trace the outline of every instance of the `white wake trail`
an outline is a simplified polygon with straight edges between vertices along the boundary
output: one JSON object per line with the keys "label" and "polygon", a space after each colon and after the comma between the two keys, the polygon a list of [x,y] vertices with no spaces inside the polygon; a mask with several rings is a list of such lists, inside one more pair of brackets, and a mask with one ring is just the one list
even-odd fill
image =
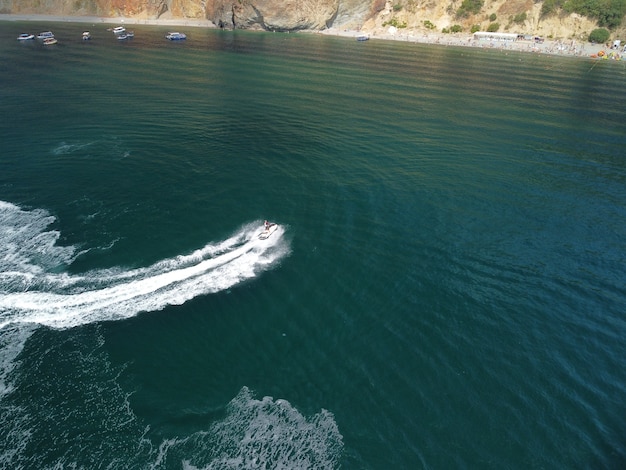
{"label": "white wake trail", "polygon": [[[179,305],[197,296],[221,291],[251,278],[272,267],[289,252],[289,245],[284,236],[284,228],[281,227],[266,240],[259,240],[260,223],[249,224],[224,241],[206,246],[187,255],[182,255],[161,261],[149,267],[128,270],[114,269],[87,272],[80,275],[72,275],[65,273],[51,273],[35,262],[46,252],[48,265],[67,262],[75,251],[70,247],[56,247],[53,242],[59,237],[57,232],[42,230],[54,220],[43,211],[24,211],[7,203],[0,204],[0,236],[7,242],[0,280],[0,329],[16,323],[33,323],[58,328],[68,328],[92,322],[117,320],[132,317],[141,312],[159,310],[169,305]],[[18,228],[10,223],[31,221]],[[24,252],[23,246],[31,247]],[[25,239],[29,243],[19,243]]]}

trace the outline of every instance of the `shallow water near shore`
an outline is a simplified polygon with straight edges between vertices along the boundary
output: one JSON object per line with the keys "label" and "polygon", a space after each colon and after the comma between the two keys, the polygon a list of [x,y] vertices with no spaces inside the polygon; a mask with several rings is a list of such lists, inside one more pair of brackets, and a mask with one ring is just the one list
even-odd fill
{"label": "shallow water near shore", "polygon": [[[276,34],[184,28],[188,41],[173,44],[163,37],[170,28],[136,25],[133,41],[117,41],[106,25],[65,23],[0,22],[1,169],[0,186],[0,468],[64,468],[620,468],[626,465],[626,366],[626,274],[625,64],[482,50],[299,34]],[[17,43],[18,33],[53,30],[59,44]],[[265,218],[282,226],[265,243],[256,239]],[[81,42],[81,31],[90,30],[94,40]]]}

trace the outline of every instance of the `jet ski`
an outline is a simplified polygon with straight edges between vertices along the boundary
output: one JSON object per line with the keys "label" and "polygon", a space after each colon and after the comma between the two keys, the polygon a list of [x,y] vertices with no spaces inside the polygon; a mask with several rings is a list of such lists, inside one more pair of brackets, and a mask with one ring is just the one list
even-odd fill
{"label": "jet ski", "polygon": [[268,238],[273,233],[277,230],[278,226],[276,223],[271,223],[265,220],[264,225],[264,230],[259,234],[258,238],[262,240],[264,240]]}

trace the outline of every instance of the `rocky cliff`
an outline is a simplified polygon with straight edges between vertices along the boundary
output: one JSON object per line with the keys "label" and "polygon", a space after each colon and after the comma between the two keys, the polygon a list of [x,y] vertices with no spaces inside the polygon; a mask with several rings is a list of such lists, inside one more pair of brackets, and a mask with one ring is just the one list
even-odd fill
{"label": "rocky cliff", "polygon": [[[541,16],[542,1],[532,0],[485,0],[480,12],[459,19],[456,14],[463,0],[0,0],[0,13],[144,18],[149,19],[208,19],[219,27],[278,31],[321,30],[329,28],[352,29],[375,32],[383,32],[393,25],[410,35],[447,30],[469,32],[472,27],[486,28],[497,22],[499,31],[523,33],[563,39],[576,38],[585,40],[590,31],[597,27],[594,21],[576,14],[554,13],[545,18]],[[626,36],[626,27],[613,32],[614,37]]]}

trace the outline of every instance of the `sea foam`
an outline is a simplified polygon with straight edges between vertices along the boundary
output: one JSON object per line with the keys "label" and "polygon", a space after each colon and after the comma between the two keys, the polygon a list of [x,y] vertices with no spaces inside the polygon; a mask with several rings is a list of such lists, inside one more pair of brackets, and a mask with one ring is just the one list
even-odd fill
{"label": "sea foam", "polygon": [[238,469],[247,468],[318,469],[336,469],[343,450],[343,438],[331,413],[325,409],[308,418],[303,415],[286,400],[273,398],[268,396],[258,400],[250,389],[243,387],[238,394],[226,407],[226,415],[223,420],[213,423],[207,431],[197,432],[184,439],[165,440],[160,447],[155,467],[160,468],[164,463],[166,467],[180,465],[187,470]]}
{"label": "sea foam", "polygon": [[0,206],[0,243],[2,247],[0,267],[0,328],[17,323],[34,323],[57,328],[68,328],[94,322],[117,320],[132,317],[140,312],[160,310],[169,305],[179,305],[197,296],[220,291],[252,278],[276,265],[290,250],[282,226],[268,240],[259,240],[260,222],[246,224],[226,240],[208,244],[194,252],[165,259],[147,267],[132,269],[117,268],[91,271],[80,274],[69,274],[58,271],[59,266],[68,265],[79,255],[76,248],[56,245],[60,232],[48,228],[56,219],[41,208],[27,212],[14,205],[2,202]]}
{"label": "sea foam", "polygon": [[[20,356],[28,340],[41,324],[59,330],[91,324],[89,331],[101,322],[129,318],[143,311],[152,311],[184,302],[197,296],[227,289],[277,265],[291,251],[282,226],[266,240],[259,240],[260,221],[246,224],[225,240],[208,244],[190,253],[162,260],[149,266],[132,269],[117,268],[89,271],[76,275],[62,271],[81,254],[74,246],[58,246],[59,232],[50,228],[57,220],[44,209],[25,210],[13,204],[0,201],[0,400],[7,444],[0,453],[0,463],[20,466],[27,453],[26,448],[37,443],[41,437],[36,431],[42,419],[55,422],[74,413],[57,405],[47,406],[46,397],[55,395],[52,390],[62,385],[71,389],[97,408],[82,411],[95,426],[104,430],[117,429],[127,435],[119,441],[106,441],[107,454],[158,469],[173,462],[185,468],[333,468],[339,460],[343,443],[332,413],[323,410],[308,420],[285,400],[275,400],[269,396],[257,401],[246,386],[227,406],[225,419],[208,425],[208,431],[199,431],[187,436],[164,439],[157,447],[145,437],[148,429],[132,412],[127,394],[117,385],[117,371],[112,369],[102,347],[103,338],[98,332],[93,345],[88,330],[82,333],[88,336],[75,344],[71,336],[63,336],[71,345],[72,354],[67,355],[62,344],[29,356],[43,375],[51,373],[45,362],[51,355],[69,364],[64,369],[73,377],[51,376],[46,382],[52,389],[37,399],[41,406],[33,407],[13,393],[20,384]],[[75,453],[101,455],[106,448],[91,449],[90,439],[80,440],[81,429],[77,429],[79,439],[67,454],[55,457],[58,466],[80,466]],[[41,340],[37,340],[31,347],[37,349]],[[110,402],[104,403],[102,397],[110,397]],[[80,375],[93,376],[89,381]]]}

